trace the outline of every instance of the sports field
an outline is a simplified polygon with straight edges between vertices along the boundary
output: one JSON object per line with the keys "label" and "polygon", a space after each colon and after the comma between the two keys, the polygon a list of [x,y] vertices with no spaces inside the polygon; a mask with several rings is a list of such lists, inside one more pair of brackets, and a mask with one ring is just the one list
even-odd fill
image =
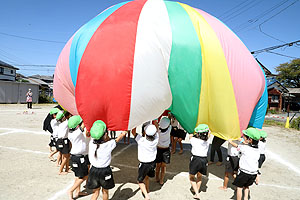
{"label": "sports field", "polygon": [[[7,200],[24,199],[33,200],[43,200],[68,199],[67,192],[68,188],[73,184],[74,178],[74,174],[70,173],[66,175],[58,175],[58,168],[54,162],[49,161],[48,157],[49,151],[49,134],[42,130],[43,121],[49,111],[54,105],[33,105],[33,110],[27,110],[25,104],[0,104],[0,111],[0,200]],[[254,185],[250,187],[250,196],[252,200],[259,199],[267,199],[271,200],[278,199],[289,199],[300,200],[300,132],[294,130],[284,129],[276,127],[265,127],[263,128],[268,134],[266,160],[261,170],[262,174],[259,185]],[[110,199],[118,200],[125,199],[143,199],[141,192],[136,182],[138,161],[137,158],[137,146],[132,138],[129,145],[119,143],[113,153],[112,161],[111,165],[114,172],[115,188],[109,191]],[[187,138],[184,145],[184,152],[181,156],[177,153],[171,156],[171,162],[167,167],[167,172],[165,184],[161,187],[154,179],[150,180],[150,198],[159,200],[170,199],[174,200],[193,199],[190,190],[190,184],[188,178],[188,167],[190,156],[190,146]],[[213,164],[208,167],[209,176],[203,178],[202,188],[200,193],[201,199],[223,200],[224,199],[235,199],[234,188],[230,182],[228,190],[224,191],[217,189],[223,184],[224,166],[217,166]],[[222,150],[225,158],[227,150],[227,141],[223,146]],[[90,199],[91,195],[79,198],[83,200]],[[81,189],[87,190],[84,188],[85,182]],[[140,132],[139,126],[136,132]]]}

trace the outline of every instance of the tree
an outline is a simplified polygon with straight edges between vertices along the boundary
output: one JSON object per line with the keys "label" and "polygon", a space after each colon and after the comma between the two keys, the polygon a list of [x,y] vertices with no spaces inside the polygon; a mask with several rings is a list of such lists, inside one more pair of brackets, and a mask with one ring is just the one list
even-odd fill
{"label": "tree", "polygon": [[281,64],[275,68],[276,72],[278,72],[278,76],[276,78],[278,81],[282,83],[285,87],[300,88],[300,59],[294,59],[290,62]]}

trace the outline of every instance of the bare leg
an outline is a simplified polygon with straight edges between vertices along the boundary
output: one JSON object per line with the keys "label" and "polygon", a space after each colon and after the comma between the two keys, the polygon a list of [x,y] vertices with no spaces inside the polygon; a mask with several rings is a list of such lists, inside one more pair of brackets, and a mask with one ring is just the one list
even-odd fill
{"label": "bare leg", "polygon": [[108,200],[109,195],[109,191],[106,189],[102,188],[103,198],[103,200]]}
{"label": "bare leg", "polygon": [[68,173],[65,172],[64,174],[63,169],[67,162],[67,154],[62,154],[62,162],[59,169],[59,175],[64,175]]}
{"label": "bare leg", "polygon": [[197,187],[198,191],[197,189],[198,193],[199,193],[202,181],[202,174],[198,172],[197,175],[197,181],[196,179],[197,185]]}
{"label": "bare leg", "polygon": [[236,196],[237,194],[237,200],[241,200],[242,198],[242,189],[244,188],[237,187],[237,191]]}
{"label": "bare leg", "polygon": [[248,200],[249,191],[249,187],[245,187],[244,190],[244,200]]}
{"label": "bare leg", "polygon": [[161,165],[161,172],[160,181],[160,185],[163,185],[164,181],[164,178],[166,170],[166,163],[162,162]]}
{"label": "bare leg", "polygon": [[147,191],[146,187],[144,183],[138,183],[139,186],[141,190],[145,197],[145,199],[150,199],[150,198]]}
{"label": "bare leg", "polygon": [[224,182],[222,187],[219,187],[219,189],[221,189],[225,191],[227,190],[228,183],[229,179],[229,173],[227,172],[225,172]]}
{"label": "bare leg", "polygon": [[58,152],[57,162],[57,166],[59,166],[61,164],[62,158],[61,154],[62,153]]}
{"label": "bare leg", "polygon": [[81,183],[87,179],[87,177],[86,175],[83,179],[79,179],[77,176],[75,179],[74,185],[70,188],[68,192],[69,194],[69,198],[72,199],[73,199],[73,192],[76,190],[77,195],[74,197],[78,197],[80,193],[80,187]]}
{"label": "bare leg", "polygon": [[176,137],[174,137],[174,140],[172,148],[172,152],[170,153],[174,154],[176,151],[176,144],[178,140],[178,138]]}
{"label": "bare leg", "polygon": [[179,137],[178,142],[180,146],[180,149],[179,154],[182,154],[183,152],[182,138],[180,138]]}
{"label": "bare leg", "polygon": [[199,191],[197,187],[197,184],[195,180],[195,175],[191,175],[190,173],[189,177],[191,185],[195,193],[194,198],[199,198],[200,199]]}
{"label": "bare leg", "polygon": [[70,154],[66,154],[66,172],[69,172],[69,164],[70,158]]}
{"label": "bare leg", "polygon": [[159,174],[161,169],[161,164],[163,163],[157,163],[156,165],[155,174],[156,172],[155,176],[156,182],[159,182],[160,180]]}
{"label": "bare leg", "polygon": [[93,194],[91,198],[91,200],[97,200],[100,192],[100,188],[95,189],[93,190]]}
{"label": "bare leg", "polygon": [[147,192],[149,193],[150,189],[149,191],[149,178],[147,175],[144,180]]}
{"label": "bare leg", "polygon": [[52,154],[51,152],[49,156],[48,156],[51,161],[54,161],[53,155],[57,153],[59,151],[57,150],[53,151],[52,150]]}

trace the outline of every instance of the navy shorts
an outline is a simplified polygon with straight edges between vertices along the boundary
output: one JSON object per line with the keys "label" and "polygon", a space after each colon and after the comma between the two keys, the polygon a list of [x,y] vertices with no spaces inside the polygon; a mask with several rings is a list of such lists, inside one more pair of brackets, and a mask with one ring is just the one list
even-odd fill
{"label": "navy shorts", "polygon": [[194,156],[194,154],[191,158],[191,160],[189,166],[189,174],[194,175],[195,175],[199,172],[204,175],[207,175],[207,164],[208,162],[207,157]]}
{"label": "navy shorts", "polygon": [[97,168],[93,166],[92,166],[90,170],[90,171],[87,182],[87,188],[92,189],[96,189],[101,187],[106,190],[111,189],[115,187],[112,170],[111,170],[110,166],[108,166],[104,168]]}
{"label": "navy shorts", "polygon": [[51,134],[50,139],[49,146],[52,147],[56,147],[55,140]]}
{"label": "navy shorts", "polygon": [[63,138],[65,139],[58,139],[57,142],[57,146],[56,144],[58,151],[59,151],[63,154],[67,154],[70,153],[71,148],[69,147],[71,147],[70,144],[70,140],[67,138]]}
{"label": "navy shorts", "polygon": [[256,179],[257,175],[258,174],[251,175],[253,174],[248,174],[244,172],[239,170],[237,174],[237,176],[233,182],[232,184],[236,186],[241,188],[246,187],[248,187],[252,185]]}
{"label": "navy shorts", "polygon": [[89,163],[88,156],[86,155],[71,155],[72,169],[72,170],[75,174],[75,176],[80,178],[81,179],[88,175],[88,167]]}
{"label": "navy shorts", "polygon": [[232,173],[237,172],[239,167],[239,160],[238,156],[227,156],[227,158],[225,164],[225,172]]}
{"label": "navy shorts", "polygon": [[142,183],[144,180],[146,176],[152,177],[151,178],[155,176],[155,170],[156,164],[154,160],[153,162],[145,163],[141,162],[140,164],[139,162],[138,171],[138,176],[137,181],[140,183]]}
{"label": "navy shorts", "polygon": [[157,153],[155,162],[158,163],[165,162],[163,163],[169,164],[170,162],[170,158],[171,156],[169,148],[157,148]]}

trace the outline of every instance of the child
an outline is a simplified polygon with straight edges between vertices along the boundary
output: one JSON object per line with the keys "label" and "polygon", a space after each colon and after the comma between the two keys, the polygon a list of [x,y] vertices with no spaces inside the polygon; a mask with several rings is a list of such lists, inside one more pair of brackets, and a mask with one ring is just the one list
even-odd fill
{"label": "child", "polygon": [[166,164],[169,164],[170,162],[170,148],[169,150],[170,142],[170,133],[172,128],[170,124],[170,119],[167,117],[162,117],[159,123],[159,129],[158,134],[159,132],[159,138],[157,147],[156,164],[156,181],[159,182],[160,185],[163,185],[164,181],[164,177],[166,172]]}
{"label": "child", "polygon": [[50,141],[49,145],[50,151],[50,155],[48,156],[51,161],[54,161],[53,155],[57,153],[58,152],[57,148],[55,151],[51,149],[53,148],[51,147],[56,147],[56,141],[53,135],[53,129],[57,128],[58,126],[57,122],[55,118],[56,118],[56,114],[60,111],[59,110],[58,108],[52,108],[50,111],[50,116],[51,122],[50,120],[50,125],[44,128],[49,131],[51,135],[50,136]]}
{"label": "child", "polygon": [[[58,127],[58,135],[57,146],[59,151],[60,151],[62,158],[62,162],[60,166],[59,173],[59,175],[63,175],[67,174],[69,170],[70,146],[70,141],[68,138],[68,119],[70,115],[67,113],[66,112],[66,116],[63,111],[59,111],[57,114],[56,118],[60,123]],[[65,172],[63,172],[63,168],[65,167]]]}
{"label": "child", "polygon": [[179,155],[183,153],[183,149],[182,140],[185,140],[186,134],[186,133],[177,120],[174,116],[175,115],[170,114],[171,122],[173,128],[171,134],[171,138],[172,148],[171,152],[173,155],[176,151],[176,146],[177,142],[179,143],[180,147]]}
{"label": "child", "polygon": [[76,193],[75,198],[79,197],[80,196],[86,195],[85,193],[81,193],[80,191],[80,187],[81,183],[85,180],[87,180],[88,174],[89,165],[88,154],[88,144],[89,140],[86,136],[85,132],[84,131],[85,126],[84,125],[81,117],[77,115],[78,116],[72,116],[68,121],[68,129],[69,127],[68,134],[68,139],[70,140],[71,144],[72,147],[70,152],[71,156],[72,166],[72,171],[74,171],[75,175],[75,181],[73,186],[69,189],[68,193],[71,200],[73,199],[73,193],[76,189]]}
{"label": "child", "polygon": [[102,186],[103,200],[107,200],[109,196],[108,190],[113,188],[115,186],[112,171],[110,167],[111,159],[111,153],[116,146],[116,143],[120,141],[127,133],[126,131],[122,132],[115,140],[109,138],[105,123],[100,120],[94,121],[94,123],[90,131],[91,137],[94,138],[90,141],[89,148],[89,160],[92,166],[90,172],[87,182],[87,188],[93,189],[93,194],[91,199],[96,200],[99,195]]}
{"label": "child", "polygon": [[218,162],[216,164],[217,166],[221,166],[223,161],[222,153],[221,148],[222,145],[226,140],[220,138],[216,136],[214,136],[213,139],[211,147],[210,160],[208,163],[208,165],[213,164],[214,162],[215,152],[217,152],[218,158]]}
{"label": "child", "polygon": [[[260,133],[261,134],[260,139],[258,143],[258,148],[260,152],[260,157],[258,161],[258,168],[260,169],[265,160],[265,153],[266,141],[267,133],[265,131],[261,130]],[[258,173],[255,183],[258,184],[260,175],[261,175],[261,173],[258,169]]]}
{"label": "child", "polygon": [[149,194],[148,196],[149,190],[149,177],[154,177],[155,175],[155,160],[157,152],[157,148],[158,140],[159,137],[157,133],[157,129],[155,125],[151,124],[150,124],[145,127],[145,137],[143,137],[135,132],[136,131],[132,131],[132,135],[133,134],[138,145],[138,160],[140,161],[139,166],[138,172],[138,176],[137,180],[140,188],[146,200],[150,199]]}
{"label": "child", "polygon": [[[200,189],[202,178],[202,174],[205,175],[207,174],[207,154],[209,146],[208,139],[210,135],[209,133],[209,129],[208,125],[204,124],[199,124],[195,129],[195,133],[189,135],[190,141],[192,147],[191,151],[192,155],[191,160],[189,166],[189,177],[191,185],[195,194],[193,198],[196,199],[200,199],[199,191]],[[195,176],[197,173],[197,178],[195,181]]]}
{"label": "child", "polygon": [[[228,142],[228,155],[225,164],[225,173],[224,182],[222,187],[219,187],[219,189],[225,190],[226,192],[229,179],[229,175],[230,173],[233,178],[237,177],[236,176],[236,174],[238,170],[238,165],[239,161],[237,148],[232,145],[232,144]],[[231,142],[233,142],[237,144],[240,143],[238,140],[235,140]]]}
{"label": "child", "polygon": [[242,144],[238,145],[230,140],[228,140],[233,146],[237,147],[238,152],[240,153],[239,168],[236,179],[234,180],[233,185],[237,186],[237,200],[241,200],[243,188],[244,188],[244,199],[248,199],[249,191],[249,186],[251,186],[254,182],[256,178],[258,169],[258,162],[260,154],[258,147],[258,141],[260,138],[260,134],[258,130],[254,128],[248,128],[247,130],[243,130],[244,135],[243,137],[246,143],[249,143],[247,144]]}

